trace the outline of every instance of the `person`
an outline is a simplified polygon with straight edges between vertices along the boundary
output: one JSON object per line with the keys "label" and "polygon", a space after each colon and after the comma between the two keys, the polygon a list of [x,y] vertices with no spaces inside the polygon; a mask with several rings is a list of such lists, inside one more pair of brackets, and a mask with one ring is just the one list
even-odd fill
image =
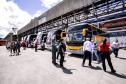
{"label": "person", "polygon": [[26,50],[26,42],[25,39],[22,43],[23,49]]}
{"label": "person", "polygon": [[59,51],[57,51],[57,54],[56,59],[59,59]]}
{"label": "person", "polygon": [[57,64],[56,61],[56,55],[57,49],[54,38],[52,41],[52,62],[55,66]]}
{"label": "person", "polygon": [[46,43],[47,37],[48,36],[44,36],[43,38],[43,42]]}
{"label": "person", "polygon": [[13,51],[15,55],[17,52],[16,46],[16,42],[13,42]]}
{"label": "person", "polygon": [[84,68],[85,61],[88,56],[89,58],[89,66],[92,67],[91,61],[93,61],[91,59],[93,47],[92,42],[91,43],[90,38],[86,38],[86,40],[83,45],[83,51],[84,53],[82,65]]}
{"label": "person", "polygon": [[14,47],[13,42],[10,42],[10,52],[12,55],[13,49]]}
{"label": "person", "polygon": [[35,43],[35,52],[37,52],[37,50],[38,40],[36,40]]}
{"label": "person", "polygon": [[118,58],[118,53],[120,45],[119,47],[119,44],[118,39],[116,39],[115,42],[112,43],[112,46],[113,52],[116,58],[117,56]]}
{"label": "person", "polygon": [[45,49],[45,45],[47,37],[48,36],[44,36],[42,41],[41,45],[43,52]]}
{"label": "person", "polygon": [[10,45],[10,49],[11,55],[12,53],[15,54],[16,50],[16,46],[15,42],[12,41]]}
{"label": "person", "polygon": [[7,42],[6,47],[7,50],[11,49],[10,48],[11,42]]}
{"label": "person", "polygon": [[65,55],[66,47],[66,46],[63,39],[60,39],[59,50],[58,50],[60,57],[60,67],[64,68],[62,67],[64,67],[63,64]]}
{"label": "person", "polygon": [[94,54],[95,54],[98,65],[100,62],[100,57],[98,53],[98,45],[95,41],[93,47],[93,49]]}
{"label": "person", "polygon": [[115,73],[116,72],[113,67],[110,56],[110,49],[111,51],[110,45],[111,44],[107,43],[107,40],[106,37],[100,45],[99,48],[100,54],[101,52],[102,64],[103,69],[106,73],[106,70],[105,59],[107,59],[107,61],[112,73]]}
{"label": "person", "polygon": [[19,55],[20,51],[20,48],[21,46],[19,41],[17,41],[16,44],[17,55]]}
{"label": "person", "polygon": [[57,54],[56,59],[59,59],[59,46],[60,42],[58,40],[57,45]]}

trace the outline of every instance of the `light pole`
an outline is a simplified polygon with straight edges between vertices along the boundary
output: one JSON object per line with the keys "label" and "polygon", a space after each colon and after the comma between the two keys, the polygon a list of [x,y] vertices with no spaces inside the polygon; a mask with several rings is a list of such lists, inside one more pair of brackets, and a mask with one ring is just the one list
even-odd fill
{"label": "light pole", "polygon": [[18,37],[17,32],[17,30],[18,28],[12,28],[12,34],[13,32],[12,39],[14,34],[17,42]]}
{"label": "light pole", "polygon": [[12,28],[13,34],[17,34],[17,29],[19,28]]}

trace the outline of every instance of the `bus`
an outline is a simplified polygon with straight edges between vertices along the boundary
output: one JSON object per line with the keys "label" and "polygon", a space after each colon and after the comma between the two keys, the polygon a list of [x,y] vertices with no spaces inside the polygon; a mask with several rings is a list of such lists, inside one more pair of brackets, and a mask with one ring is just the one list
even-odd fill
{"label": "bus", "polygon": [[29,47],[33,47],[34,46],[33,43],[35,39],[37,36],[36,34],[31,34],[27,36],[26,42],[26,46]]}
{"label": "bus", "polygon": [[52,43],[52,40],[55,40],[57,45],[58,45],[60,39],[66,37],[66,32],[65,34],[64,30],[60,29],[53,29],[49,31],[47,35],[46,46],[47,49],[50,50],[51,50],[52,46],[51,47]]}
{"label": "bus", "polygon": [[34,42],[34,46],[37,40],[37,49],[45,50],[44,49],[45,46],[44,45],[46,41],[47,33],[46,31],[40,31],[42,32],[38,32],[37,36]]}
{"label": "bus", "polygon": [[21,37],[21,41],[20,42],[22,46],[24,42],[25,44],[28,36],[29,35],[25,35],[27,36]]}
{"label": "bus", "polygon": [[99,43],[105,38],[99,34],[101,34],[106,33],[92,24],[86,23],[82,23],[80,24],[75,25],[68,27],[68,29],[66,39],[66,48],[67,52],[71,53],[72,54],[83,54],[83,44],[86,38],[90,38],[90,40],[94,40],[95,42]]}

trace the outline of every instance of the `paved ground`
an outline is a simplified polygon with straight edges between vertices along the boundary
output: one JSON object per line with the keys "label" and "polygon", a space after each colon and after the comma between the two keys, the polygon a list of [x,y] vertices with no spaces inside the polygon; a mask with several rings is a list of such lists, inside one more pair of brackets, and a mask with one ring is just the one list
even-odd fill
{"label": "paved ground", "polygon": [[[112,54],[112,59],[113,65],[117,72],[118,73],[114,74],[109,73],[111,69],[107,68],[107,71],[109,72],[103,72],[101,66],[101,64],[96,64],[94,60],[92,64],[95,68],[83,67],[81,66],[82,60],[82,58],[78,58],[78,56],[71,57],[67,55],[65,59],[66,61],[64,65],[66,68],[67,69],[62,69],[57,66],[57,67],[52,64],[51,63],[51,52],[47,51],[42,51],[34,52],[34,50],[32,49],[22,50],[21,55],[17,56],[9,56],[10,54],[8,50],[6,50],[4,46],[2,47],[0,47],[0,84],[125,84],[126,82],[126,51],[122,50],[120,50],[119,54],[120,58],[115,58]],[[87,60],[85,65],[87,65],[88,61]]]}

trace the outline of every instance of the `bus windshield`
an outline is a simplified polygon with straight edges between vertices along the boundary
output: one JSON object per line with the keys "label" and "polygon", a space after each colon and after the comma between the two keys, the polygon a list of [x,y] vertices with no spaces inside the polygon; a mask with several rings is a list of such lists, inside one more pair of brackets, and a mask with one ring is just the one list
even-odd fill
{"label": "bus windshield", "polygon": [[[94,41],[95,37],[96,36],[103,33],[105,32],[95,27],[94,25],[90,24],[82,24],[80,25],[73,26],[68,28],[68,35],[66,37],[66,43],[69,45],[82,45],[86,38],[90,38],[90,40],[93,39]],[[83,32],[83,29],[87,29],[87,31],[86,31],[84,36]]]}
{"label": "bus windshield", "polygon": [[72,32],[68,34],[68,41],[83,41],[83,36],[81,32],[79,31],[75,31],[77,32]]}

